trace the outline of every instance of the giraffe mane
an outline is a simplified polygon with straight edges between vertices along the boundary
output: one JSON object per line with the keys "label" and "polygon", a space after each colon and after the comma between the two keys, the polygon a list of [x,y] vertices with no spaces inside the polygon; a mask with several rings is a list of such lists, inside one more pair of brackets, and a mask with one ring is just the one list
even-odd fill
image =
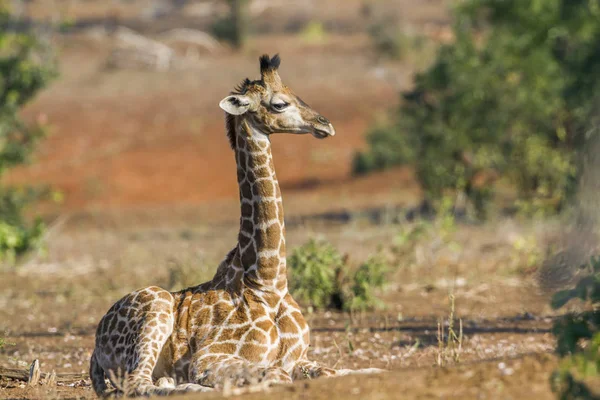
{"label": "giraffe mane", "polygon": [[225,120],[226,134],[230,144],[231,148],[234,149],[236,148],[236,141],[237,141],[235,129],[235,116],[228,113],[224,113],[226,114]]}

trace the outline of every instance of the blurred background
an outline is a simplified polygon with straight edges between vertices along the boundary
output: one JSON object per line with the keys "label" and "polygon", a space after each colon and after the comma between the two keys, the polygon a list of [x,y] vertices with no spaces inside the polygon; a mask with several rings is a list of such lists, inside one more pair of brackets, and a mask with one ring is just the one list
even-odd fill
{"label": "blurred background", "polygon": [[600,264],[598,242],[600,43],[600,4],[599,0],[14,0],[0,2],[0,367],[21,370],[38,358],[44,372],[56,371],[66,384],[24,387],[19,379],[0,374],[0,397],[93,397],[85,375],[70,387],[65,373],[85,374],[97,322],[111,304],[127,292],[150,284],[176,290],[210,280],[219,261],[236,243],[239,209],[234,157],[224,133],[224,116],[217,103],[245,78],[257,79],[259,55],[280,53],[282,79],[296,94],[332,121],[338,135],[318,142],[308,137],[272,136],[273,153],[285,203],[291,290],[304,309],[313,330],[311,357],[329,366],[352,368],[370,366],[393,369],[396,375],[304,388],[317,398],[341,393],[363,399],[354,387],[379,398],[393,398],[400,391],[416,397],[505,393],[508,399],[533,393],[540,398],[597,390],[598,314]]}

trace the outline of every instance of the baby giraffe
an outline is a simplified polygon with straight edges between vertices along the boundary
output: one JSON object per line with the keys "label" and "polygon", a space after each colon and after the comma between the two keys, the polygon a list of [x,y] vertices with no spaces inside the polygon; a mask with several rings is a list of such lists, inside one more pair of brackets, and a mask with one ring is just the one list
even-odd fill
{"label": "baby giraffe", "polygon": [[264,56],[260,58],[261,79],[253,81],[247,79],[232,93],[220,102],[220,106],[226,113],[226,132],[235,154],[241,206],[241,215],[238,242],[221,263],[211,281],[174,293],[154,286],[133,292],[114,304],[100,322],[97,329],[95,348],[91,359],[90,374],[95,392],[100,396],[108,394],[105,378],[132,396],[166,395],[185,392],[206,391],[222,388],[225,382],[239,387],[256,381],[265,384],[288,383],[298,379],[343,375],[354,372],[378,372],[374,369],[352,371],[327,368],[308,360],[309,328],[297,304],[288,291],[282,198],[271,155],[270,135],[274,133],[310,134],[319,139],[334,136],[335,131],[330,121],[312,109],[283,84],[278,73],[281,58]]}

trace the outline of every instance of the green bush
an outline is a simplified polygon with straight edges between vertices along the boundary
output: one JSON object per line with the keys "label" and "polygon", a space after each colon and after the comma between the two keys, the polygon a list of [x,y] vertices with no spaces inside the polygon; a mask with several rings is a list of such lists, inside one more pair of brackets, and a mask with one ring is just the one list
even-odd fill
{"label": "green bush", "polygon": [[402,104],[386,128],[379,127],[368,134],[369,150],[354,157],[354,171],[362,172],[384,168],[394,164],[414,163],[418,177],[429,199],[437,199],[449,192],[460,191],[465,193],[481,215],[485,215],[485,206],[495,197],[494,184],[496,178],[502,178],[517,191],[517,206],[552,212],[561,208],[572,193],[578,176],[579,161],[577,152],[588,140],[599,103],[600,73],[600,23],[600,7],[597,1],[570,0],[523,1],[519,0],[466,0],[455,9],[454,43],[442,46],[433,65],[415,77],[414,89],[403,94]]}
{"label": "green bush", "polygon": [[290,272],[290,291],[298,301],[316,309],[321,309],[332,306],[341,298],[341,289],[337,277],[341,274],[344,267],[344,261],[337,249],[327,242],[311,239],[304,245],[294,250],[288,260],[288,265]]}
{"label": "green bush", "polygon": [[364,310],[376,307],[381,304],[375,295],[375,291],[381,288],[385,282],[385,274],[388,269],[385,259],[380,254],[370,258],[352,274],[346,262],[346,258],[341,255],[336,248],[327,242],[311,239],[304,245],[295,249],[288,260],[288,264],[290,276],[290,290],[294,297],[302,304],[313,309],[335,308],[341,310]]}
{"label": "green bush", "polygon": [[554,325],[553,331],[557,339],[557,352],[562,359],[559,370],[554,373],[551,379],[553,391],[562,399],[590,399],[595,398],[586,384],[585,379],[600,377],[600,257],[593,257],[587,265],[581,266],[585,275],[578,283],[575,288],[561,291],[554,295],[552,301],[552,308],[559,309],[573,299],[578,299],[590,306],[591,310],[580,313],[570,314],[558,320]]}
{"label": "green bush", "polygon": [[385,285],[386,274],[388,270],[388,265],[386,259],[380,254],[370,257],[367,261],[360,265],[358,269],[352,277],[351,292],[351,297],[349,309],[362,311],[382,306],[381,302],[375,295],[376,290],[380,289]]}
{"label": "green bush", "polygon": [[[19,33],[11,33],[7,28],[11,16],[0,6],[0,87],[0,177],[10,168],[27,161],[37,142],[44,136],[42,127],[25,125],[19,118],[19,110],[54,76],[54,69],[50,65],[47,48],[41,45],[33,36]],[[38,221],[31,226],[23,216],[23,208],[39,192],[28,188],[13,188],[0,186],[0,261],[10,260],[32,247],[42,232],[42,224]]]}

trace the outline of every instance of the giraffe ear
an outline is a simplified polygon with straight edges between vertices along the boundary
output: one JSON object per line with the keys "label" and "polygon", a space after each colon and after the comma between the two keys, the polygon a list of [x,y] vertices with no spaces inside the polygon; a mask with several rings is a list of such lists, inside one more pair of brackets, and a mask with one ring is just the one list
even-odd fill
{"label": "giraffe ear", "polygon": [[250,97],[243,95],[230,95],[223,99],[219,104],[219,105],[223,110],[232,115],[241,115],[247,112],[251,108],[252,104],[252,100]]}

